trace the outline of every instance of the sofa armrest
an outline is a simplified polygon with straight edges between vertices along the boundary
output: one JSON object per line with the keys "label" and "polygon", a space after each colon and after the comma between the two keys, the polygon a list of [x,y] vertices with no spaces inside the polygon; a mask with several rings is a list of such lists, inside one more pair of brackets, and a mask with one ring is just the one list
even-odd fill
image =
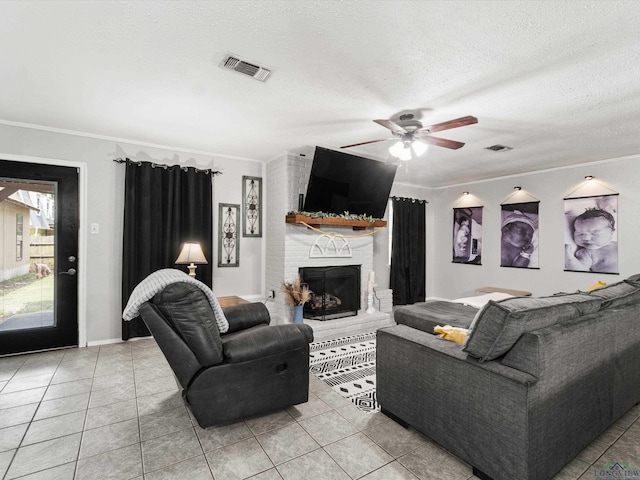
{"label": "sofa armrest", "polygon": [[263,303],[258,302],[230,306],[222,309],[229,324],[229,330],[225,333],[227,334],[247,329],[259,325],[270,325],[270,319],[269,311]]}
{"label": "sofa armrest", "polygon": [[313,339],[313,333],[310,326],[303,324],[288,324],[273,326],[260,325],[222,337],[225,362],[230,363],[239,363],[254,360],[281,353],[302,348],[309,349],[308,345]]}
{"label": "sofa armrest", "polygon": [[536,386],[537,379],[531,375],[503,365],[498,361],[482,362],[467,356],[460,345],[404,325],[381,328],[377,335],[376,367],[377,399],[382,408],[415,428],[463,460],[494,479],[535,478],[528,475],[529,409],[530,390]]}

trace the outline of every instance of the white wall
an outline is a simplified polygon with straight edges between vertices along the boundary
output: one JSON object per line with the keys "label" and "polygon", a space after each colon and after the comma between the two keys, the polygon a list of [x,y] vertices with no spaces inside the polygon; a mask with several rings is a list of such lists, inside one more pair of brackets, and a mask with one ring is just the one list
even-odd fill
{"label": "white wall", "polygon": [[[374,252],[373,268],[376,273],[377,290],[388,289],[390,277],[389,252],[390,236],[389,208],[387,208],[384,219],[388,222],[388,228],[384,229],[375,235],[373,244]],[[390,195],[394,196],[419,199],[430,202],[433,195],[433,190],[431,189],[402,184],[395,183],[392,187]],[[429,233],[432,229],[431,226],[433,222],[433,209],[431,203],[427,203],[425,210],[427,237],[427,246],[429,243]],[[427,267],[427,272],[426,283],[429,284],[429,271]],[[428,257],[424,260],[427,266],[431,263]],[[427,249],[427,254],[429,253],[429,249]]]}
{"label": "white wall", "polygon": [[[433,225],[427,231],[428,269],[427,296],[454,298],[473,295],[476,288],[483,286],[494,286],[531,291],[535,295],[550,295],[557,292],[583,290],[599,280],[609,283],[614,283],[640,271],[640,256],[637,252],[640,245],[640,224],[637,217],[640,210],[640,162],[640,155],[587,165],[503,178],[433,190],[433,201],[429,206],[434,215]],[[584,183],[586,174],[595,176],[595,181],[619,193],[618,242],[619,275],[564,271],[564,198]],[[500,204],[513,194],[516,185],[539,200],[539,270],[500,267]],[[453,264],[451,260],[453,207],[460,200],[463,191],[469,191],[483,207],[483,219],[482,266]]]}
{"label": "white wall", "polygon": [[[395,184],[390,194],[427,200],[427,296],[453,298],[471,295],[477,287],[489,285],[529,290],[538,295],[583,289],[598,280],[610,283],[640,272],[640,257],[636,253],[640,236],[640,225],[636,217],[640,207],[640,190],[637,186],[640,175],[640,156],[588,165],[438,189],[428,189]],[[261,162],[138,144],[106,138],[100,139],[5,124],[0,124],[0,158],[4,154],[28,157],[41,157],[83,165],[86,179],[87,203],[81,206],[86,237],[86,335],[89,344],[121,339],[121,278],[124,166],[111,161],[118,157],[216,169],[225,173],[216,178],[214,190],[214,224],[216,232],[218,202],[242,204],[242,175],[265,177],[267,170]],[[619,275],[606,275],[563,271],[564,249],[563,198],[581,184],[585,175],[590,175],[619,193]],[[500,205],[512,192],[517,184],[540,200],[540,270],[499,268],[499,225]],[[269,228],[266,210],[263,217],[263,238],[240,238],[240,268],[218,268],[214,257],[214,290],[217,295],[263,296],[264,292],[265,237]],[[451,264],[452,209],[463,191],[471,191],[484,206],[482,266]],[[388,288],[388,235],[386,231],[374,236],[374,267],[379,289]],[[90,223],[100,224],[100,235],[90,235],[87,230]],[[279,213],[273,220],[279,224],[284,233],[284,220]],[[269,198],[262,198],[268,207]],[[284,205],[285,197],[277,200]]]}
{"label": "white wall", "polygon": [[[41,157],[55,161],[67,161],[82,164],[86,174],[87,202],[81,206],[81,218],[87,222],[79,226],[86,234],[86,266],[86,312],[80,312],[86,319],[86,339],[90,344],[121,339],[121,270],[125,167],[112,161],[119,157],[168,164],[178,164],[224,171],[214,181],[214,233],[218,230],[218,202],[242,204],[242,175],[263,177],[263,163],[259,162],[136,144],[106,138],[102,139],[4,124],[0,124],[0,158],[4,154],[28,157]],[[214,292],[218,295],[263,295],[263,238],[240,238],[240,268],[217,268],[217,242],[214,242],[213,275]],[[88,225],[97,222],[100,227],[100,235],[88,235]],[[263,228],[267,228],[263,217]]]}
{"label": "white wall", "polygon": [[263,209],[262,226],[262,237],[241,237],[241,225],[238,226],[240,244],[239,267],[217,267],[217,260],[218,244],[216,237],[218,230],[218,203],[230,203],[242,206],[242,176],[263,177],[262,208],[265,202],[263,162],[258,162],[217,158],[215,160],[216,169],[223,171],[222,175],[217,176],[214,182],[214,248],[215,255],[213,267],[213,290],[217,296],[236,295],[247,297],[256,296],[263,297],[264,293],[263,287],[264,255],[263,241],[265,236],[265,232],[269,227],[266,221],[265,211]]}

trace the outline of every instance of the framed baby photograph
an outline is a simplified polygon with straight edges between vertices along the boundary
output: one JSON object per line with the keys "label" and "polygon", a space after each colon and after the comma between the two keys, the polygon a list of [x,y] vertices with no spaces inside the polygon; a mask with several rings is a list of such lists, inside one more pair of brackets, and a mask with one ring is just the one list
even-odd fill
{"label": "framed baby photograph", "polygon": [[538,246],[539,224],[538,214],[539,210],[539,201],[531,202],[505,204],[501,205],[501,267],[509,267],[535,269],[539,268]]}
{"label": "framed baby photograph", "polygon": [[482,231],[482,207],[469,207],[467,208],[454,208],[453,225],[453,253],[452,262],[477,265],[481,265]]}
{"label": "framed baby photograph", "polygon": [[617,234],[618,216],[618,194],[580,198],[564,199],[565,231],[565,271],[571,271],[618,274],[618,238]]}

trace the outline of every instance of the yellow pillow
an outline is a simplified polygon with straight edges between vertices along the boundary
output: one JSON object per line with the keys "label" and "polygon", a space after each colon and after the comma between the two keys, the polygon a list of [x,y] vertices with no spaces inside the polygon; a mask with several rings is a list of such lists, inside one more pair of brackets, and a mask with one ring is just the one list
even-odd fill
{"label": "yellow pillow", "polygon": [[461,328],[457,327],[453,327],[449,325],[443,327],[439,325],[434,328],[434,332],[440,335],[441,338],[461,344],[464,344],[468,333],[468,329]]}
{"label": "yellow pillow", "polygon": [[587,292],[590,292],[596,289],[603,287],[607,285],[605,282],[599,281],[587,288]]}

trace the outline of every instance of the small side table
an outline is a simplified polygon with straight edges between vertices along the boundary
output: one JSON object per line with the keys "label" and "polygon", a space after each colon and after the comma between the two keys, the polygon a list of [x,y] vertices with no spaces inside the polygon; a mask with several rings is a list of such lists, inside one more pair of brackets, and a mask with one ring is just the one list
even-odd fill
{"label": "small side table", "polygon": [[221,307],[225,307],[243,304],[250,303],[250,302],[240,297],[236,296],[224,296],[220,297],[216,297]]}
{"label": "small side table", "polygon": [[501,288],[497,287],[493,287],[487,286],[489,287],[481,287],[475,290],[476,292],[483,293],[493,293],[495,292],[504,293],[515,296],[531,296],[532,294],[531,292],[518,290]]}

